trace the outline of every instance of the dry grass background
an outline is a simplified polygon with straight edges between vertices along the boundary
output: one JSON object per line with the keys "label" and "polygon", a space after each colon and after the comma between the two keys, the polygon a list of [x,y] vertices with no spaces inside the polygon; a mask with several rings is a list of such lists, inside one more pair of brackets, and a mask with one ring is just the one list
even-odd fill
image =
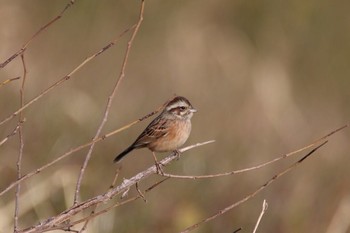
{"label": "dry grass background", "polygon": [[[214,144],[188,151],[179,161],[165,169],[173,174],[210,174],[252,166],[298,148],[349,121],[350,83],[350,26],[349,3],[345,1],[220,1],[198,0],[146,1],[144,20],[133,46],[124,79],[113,103],[109,120],[102,132],[106,133],[151,112],[174,94],[186,96],[199,111],[193,118],[193,131],[187,144],[214,139]],[[230,232],[242,226],[244,232],[252,232],[264,198],[270,205],[259,227],[260,232],[350,232],[349,129],[336,136],[312,158],[249,202],[198,229],[197,232]],[[91,140],[102,117],[107,98],[120,71],[120,66],[129,34],[115,46],[92,61],[71,79],[25,110],[23,173],[27,173],[48,162],[72,148]],[[240,175],[214,179],[193,181],[171,179],[147,195],[148,204],[139,200],[93,220],[89,225],[88,232],[177,232],[246,195],[297,158],[293,158],[260,170]],[[137,21],[139,9],[139,1],[98,1],[78,0],[65,16],[35,39],[25,52],[28,72],[25,90],[26,102],[69,72],[88,56],[95,52]],[[25,227],[62,211],[71,205],[77,176],[87,150],[82,150],[23,183],[20,200],[20,228]],[[59,13],[68,2],[62,1],[22,1],[0,0],[0,61],[7,59],[39,28]],[[147,123],[143,122],[97,144],[83,181],[81,196],[83,200],[105,191],[113,180],[115,166],[112,162],[114,156],[130,144]],[[1,190],[16,179],[16,163],[18,152],[18,137],[16,136],[0,147]],[[1,120],[19,108],[19,95],[20,81],[14,81],[0,88],[0,116]],[[145,149],[131,153],[124,162],[120,177],[129,177],[152,164],[152,154]],[[14,190],[0,198],[0,232],[12,231],[14,204]],[[21,60],[17,59],[0,70],[0,81],[22,75]],[[16,119],[0,126],[0,141],[16,127]],[[141,185],[145,189],[153,181],[148,181]]]}

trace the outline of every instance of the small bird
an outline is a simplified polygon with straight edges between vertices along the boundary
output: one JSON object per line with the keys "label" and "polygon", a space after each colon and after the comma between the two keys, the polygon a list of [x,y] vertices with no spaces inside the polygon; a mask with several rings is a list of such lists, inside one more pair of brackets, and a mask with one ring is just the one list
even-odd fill
{"label": "small bird", "polygon": [[154,152],[163,152],[176,151],[180,147],[185,143],[189,136],[191,131],[191,119],[194,113],[197,111],[185,97],[177,96],[165,104],[164,110],[153,120],[131,145],[118,155],[114,160],[114,162],[120,162],[123,157],[133,150],[146,147],[151,150],[157,167],[157,170],[162,172]]}

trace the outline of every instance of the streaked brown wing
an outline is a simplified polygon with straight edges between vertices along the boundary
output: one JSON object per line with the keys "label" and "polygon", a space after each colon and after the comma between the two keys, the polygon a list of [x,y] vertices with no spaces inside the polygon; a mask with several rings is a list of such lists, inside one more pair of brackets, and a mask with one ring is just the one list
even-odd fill
{"label": "streaked brown wing", "polygon": [[150,143],[161,137],[165,136],[166,135],[168,131],[169,125],[167,120],[163,119],[159,116],[153,120],[140,135],[135,141],[133,144],[134,149],[135,148],[139,148],[147,146]]}

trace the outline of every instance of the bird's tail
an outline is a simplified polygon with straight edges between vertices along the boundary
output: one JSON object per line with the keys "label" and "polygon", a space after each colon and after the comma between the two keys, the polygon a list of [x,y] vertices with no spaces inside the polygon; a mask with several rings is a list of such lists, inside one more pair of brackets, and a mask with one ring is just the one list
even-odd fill
{"label": "bird's tail", "polygon": [[115,163],[120,162],[124,156],[128,154],[128,153],[134,149],[134,147],[132,146],[130,146],[117,156],[113,161]]}

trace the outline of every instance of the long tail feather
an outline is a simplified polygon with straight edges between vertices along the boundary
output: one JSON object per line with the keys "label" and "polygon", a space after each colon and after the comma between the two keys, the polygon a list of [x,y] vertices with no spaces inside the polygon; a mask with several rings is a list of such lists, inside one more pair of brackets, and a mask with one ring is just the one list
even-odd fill
{"label": "long tail feather", "polygon": [[117,156],[113,161],[115,163],[120,162],[125,155],[126,155],[134,149],[134,148],[135,147],[131,146],[129,147]]}

